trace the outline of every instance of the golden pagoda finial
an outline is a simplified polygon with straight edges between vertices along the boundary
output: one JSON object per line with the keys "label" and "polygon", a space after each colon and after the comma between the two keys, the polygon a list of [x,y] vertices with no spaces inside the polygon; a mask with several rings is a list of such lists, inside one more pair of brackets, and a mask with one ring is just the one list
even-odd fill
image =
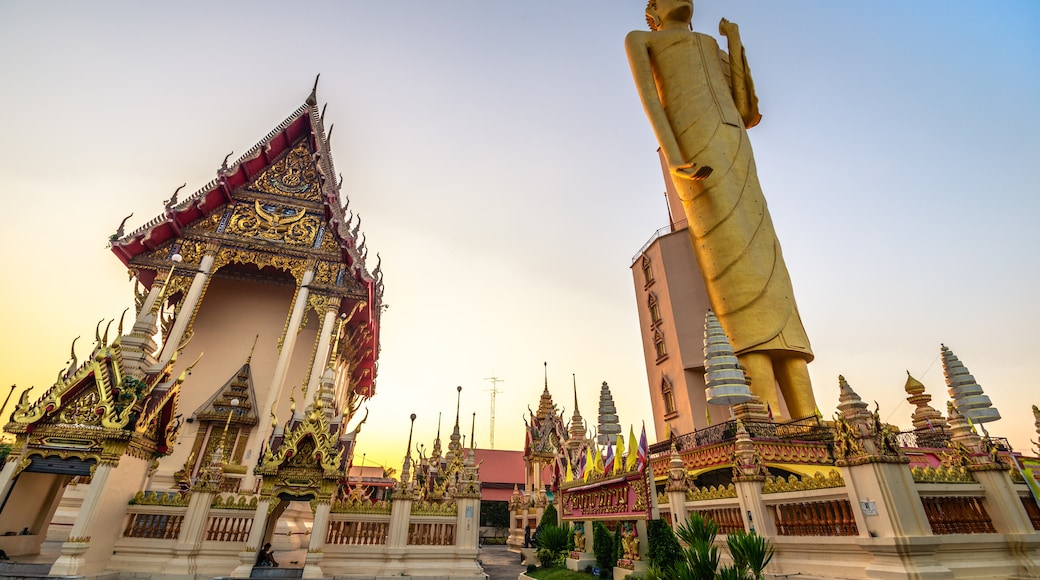
{"label": "golden pagoda finial", "polygon": [[459,413],[460,407],[461,393],[462,387],[457,385],[457,406],[456,413],[455,430],[457,431],[459,428]]}
{"label": "golden pagoda finial", "polygon": [[259,337],[259,334],[257,333],[254,338],[254,342],[253,343],[246,362],[247,365],[251,363],[251,359],[255,350],[256,345]]}

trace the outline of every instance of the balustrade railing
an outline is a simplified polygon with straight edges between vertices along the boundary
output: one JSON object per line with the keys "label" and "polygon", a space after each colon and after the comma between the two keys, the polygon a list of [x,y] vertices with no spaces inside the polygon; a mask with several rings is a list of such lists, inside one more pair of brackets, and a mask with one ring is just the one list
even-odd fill
{"label": "balustrade railing", "polygon": [[933,533],[938,534],[958,534],[995,533],[996,531],[982,501],[983,497],[969,496],[922,496],[921,499]]}
{"label": "balustrade railing", "polygon": [[383,545],[387,543],[387,539],[389,527],[389,521],[358,521],[342,520],[338,521],[334,520],[330,522],[326,538],[326,543],[336,545]]}
{"label": "balustrade railing", "polygon": [[243,542],[247,541],[253,522],[253,514],[246,515],[241,513],[230,515],[217,515],[212,512],[207,521],[206,540],[224,542]]}
{"label": "balustrade railing", "polygon": [[[748,421],[742,422],[752,439],[795,441],[828,442],[833,441],[833,432],[821,423],[818,417],[811,416],[782,423],[763,421]],[[689,433],[677,436],[672,439],[658,442],[650,446],[650,453],[655,454],[669,452],[673,439],[679,451],[731,441],[736,438],[737,422],[734,420],[714,425]]]}
{"label": "balustrade railing", "polygon": [[699,514],[705,518],[715,521],[719,528],[719,533],[723,534],[727,534],[744,531],[744,526],[740,508],[738,507],[723,508],[700,510],[691,510]]}
{"label": "balustrade railing", "polygon": [[855,536],[859,533],[849,500],[845,499],[779,504],[770,506],[778,534],[782,536]]}
{"label": "balustrade railing", "polygon": [[160,513],[130,513],[127,525],[122,537],[133,538],[158,539],[177,539],[179,535],[184,516],[180,514]]}
{"label": "balustrade railing", "polygon": [[455,523],[410,523],[408,533],[408,545],[455,545]]}

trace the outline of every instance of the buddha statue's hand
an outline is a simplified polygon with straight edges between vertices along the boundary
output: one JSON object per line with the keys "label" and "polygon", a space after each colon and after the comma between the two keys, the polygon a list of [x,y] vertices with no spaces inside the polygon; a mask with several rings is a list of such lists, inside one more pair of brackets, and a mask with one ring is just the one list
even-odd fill
{"label": "buddha statue's hand", "polygon": [[707,178],[712,173],[713,169],[708,166],[701,166],[696,163],[673,164],[669,164],[669,172],[674,176],[683,179],[693,181],[699,181]]}
{"label": "buddha statue's hand", "polygon": [[731,40],[739,40],[739,32],[738,25],[725,18],[721,18],[719,25],[719,32]]}

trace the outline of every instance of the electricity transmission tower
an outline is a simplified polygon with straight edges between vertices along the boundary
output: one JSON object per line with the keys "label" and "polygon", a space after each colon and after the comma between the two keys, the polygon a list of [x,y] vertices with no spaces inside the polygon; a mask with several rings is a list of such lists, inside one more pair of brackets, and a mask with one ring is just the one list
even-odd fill
{"label": "electricity transmission tower", "polygon": [[492,383],[492,388],[485,390],[491,393],[490,422],[490,448],[494,450],[495,416],[495,407],[496,395],[504,391],[497,389],[497,384],[506,380],[496,376],[483,379]]}

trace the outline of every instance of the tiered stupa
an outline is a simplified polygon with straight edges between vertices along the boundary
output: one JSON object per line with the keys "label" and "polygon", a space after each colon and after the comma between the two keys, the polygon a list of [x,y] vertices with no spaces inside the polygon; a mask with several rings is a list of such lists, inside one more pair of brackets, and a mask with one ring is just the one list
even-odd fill
{"label": "tiered stupa", "polygon": [[912,416],[912,423],[915,430],[947,429],[947,421],[940,412],[929,405],[932,396],[926,393],[924,385],[907,372],[907,378],[904,388],[908,396],[907,401],[916,406]]}
{"label": "tiered stupa", "polygon": [[617,437],[621,432],[621,428],[614,403],[609,388],[608,384],[605,380],[601,386],[600,400],[598,414],[599,422],[597,440],[598,445],[604,445],[616,441]]}
{"label": "tiered stupa", "polygon": [[733,405],[750,401],[752,394],[743,371],[728,338],[713,311],[709,308],[706,314],[704,334],[704,346],[706,399],[709,404],[722,405]]}
{"label": "tiered stupa", "polygon": [[982,388],[964,365],[959,360],[947,346],[941,345],[942,362],[950,396],[953,400],[954,405],[959,413],[974,423],[983,423],[998,420],[1002,418],[996,408],[992,407],[989,397],[983,394]]}
{"label": "tiered stupa", "polygon": [[574,391],[574,411],[568,427],[569,437],[566,443],[566,447],[576,454],[579,449],[584,446],[586,438],[586,428],[581,415],[579,409],[576,391],[576,379],[572,377],[574,383],[573,387]]}

